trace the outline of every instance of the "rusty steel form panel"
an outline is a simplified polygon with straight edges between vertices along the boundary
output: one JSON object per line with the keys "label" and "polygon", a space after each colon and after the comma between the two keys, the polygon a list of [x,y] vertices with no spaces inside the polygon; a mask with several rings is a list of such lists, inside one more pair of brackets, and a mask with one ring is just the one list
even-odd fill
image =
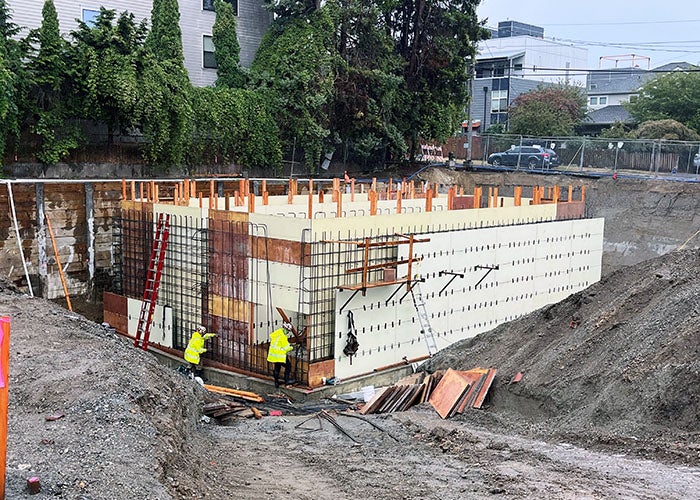
{"label": "rusty steel form panel", "polygon": [[225,364],[247,370],[258,364],[255,359],[255,350],[250,348],[250,335],[251,307],[248,294],[248,261],[250,254],[250,238],[248,232],[247,214],[241,214],[244,220],[229,220],[226,213],[213,212],[209,220],[208,249],[209,257],[208,278],[204,304],[206,320],[210,328],[218,334],[212,354],[217,360]]}

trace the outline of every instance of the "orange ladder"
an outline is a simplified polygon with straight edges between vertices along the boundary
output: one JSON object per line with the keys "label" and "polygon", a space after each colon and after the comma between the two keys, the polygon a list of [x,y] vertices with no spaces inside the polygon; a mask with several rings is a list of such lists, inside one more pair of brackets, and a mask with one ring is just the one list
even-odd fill
{"label": "orange ladder", "polygon": [[134,341],[134,346],[147,350],[149,337],[159,289],[169,234],[169,224],[170,214],[165,215],[161,212],[158,217],[149,266],[147,274],[141,306],[138,325]]}

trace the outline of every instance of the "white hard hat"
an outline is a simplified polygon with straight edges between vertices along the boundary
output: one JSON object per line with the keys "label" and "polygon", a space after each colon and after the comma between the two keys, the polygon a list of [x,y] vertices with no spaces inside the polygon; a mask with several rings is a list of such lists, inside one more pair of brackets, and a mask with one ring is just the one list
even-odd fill
{"label": "white hard hat", "polygon": [[291,323],[285,321],[284,323],[283,321],[282,327],[286,330],[291,332],[292,330],[293,332],[293,327]]}
{"label": "white hard hat", "polygon": [[197,327],[197,331],[201,333],[206,333],[206,327],[202,325],[201,325]]}

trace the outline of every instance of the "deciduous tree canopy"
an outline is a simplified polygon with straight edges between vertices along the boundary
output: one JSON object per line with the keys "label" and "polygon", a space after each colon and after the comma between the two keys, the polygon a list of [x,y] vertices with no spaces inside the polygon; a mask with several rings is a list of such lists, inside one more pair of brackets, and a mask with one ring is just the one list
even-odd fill
{"label": "deciduous tree canopy", "polygon": [[552,86],[542,86],[534,90],[522,94],[515,98],[509,111],[509,129],[512,133],[539,136],[567,136],[573,133],[574,126],[580,122],[586,110],[586,96],[583,90],[579,87],[568,85],[556,85]]}
{"label": "deciduous tree canopy", "polygon": [[641,89],[637,99],[626,106],[635,119],[639,122],[668,119],[675,120],[700,133],[700,72],[673,72],[658,77],[646,83]]}

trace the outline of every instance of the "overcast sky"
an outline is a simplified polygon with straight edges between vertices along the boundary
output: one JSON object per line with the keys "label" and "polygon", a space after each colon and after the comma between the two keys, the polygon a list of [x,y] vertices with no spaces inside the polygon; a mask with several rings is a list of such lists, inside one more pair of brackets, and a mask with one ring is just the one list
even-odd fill
{"label": "overcast sky", "polygon": [[[588,49],[589,68],[599,68],[600,56],[616,56],[633,54],[651,57],[651,68],[670,62],[685,61],[696,64],[700,62],[700,15],[699,0],[591,0],[582,1],[561,0],[482,0],[477,11],[481,20],[488,18],[487,26],[496,28],[499,21],[510,20],[533,24],[544,28],[546,38],[568,41]],[[614,67],[615,61],[602,60],[603,68]],[[617,67],[629,67],[631,63],[620,58]],[[647,61],[639,58],[635,63],[643,68],[647,68]]]}

